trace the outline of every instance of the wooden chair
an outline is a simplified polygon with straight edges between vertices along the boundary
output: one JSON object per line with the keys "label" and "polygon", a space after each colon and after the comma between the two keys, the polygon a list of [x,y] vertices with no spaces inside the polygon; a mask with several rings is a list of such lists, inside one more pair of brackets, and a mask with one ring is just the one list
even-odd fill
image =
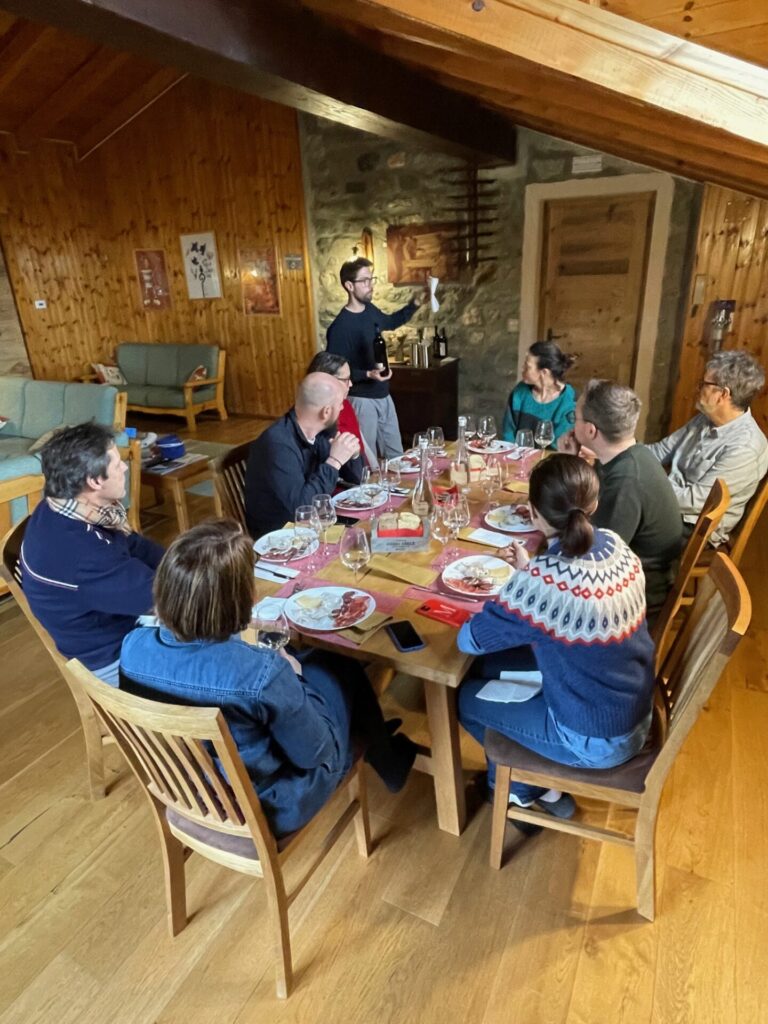
{"label": "wooden chair", "polygon": [[[634,847],[637,878],[637,910],[643,917],[653,921],[655,909],[654,838],[658,806],[664,783],[679,750],[751,620],[751,601],[743,579],[727,557],[718,553],[696,596],[689,617],[666,658],[660,683],[661,703],[650,741],[641,754],[617,768],[604,770],[568,768],[543,758],[492,730],[485,730],[486,756],[497,765],[490,859],[491,866],[501,868],[504,833],[507,819],[519,820],[600,841],[623,844]],[[568,820],[508,804],[511,779],[532,785],[565,790],[575,795],[636,808],[638,812],[633,835]]]}
{"label": "wooden chair", "polygon": [[244,489],[246,466],[251,444],[247,442],[231,449],[214,460],[214,485],[223,509],[224,515],[236,520],[246,529]]}
{"label": "wooden chair", "polygon": [[50,635],[32,613],[21,586],[21,573],[19,563],[21,547],[28,520],[26,516],[5,537],[2,543],[2,565],[0,573],[20,608],[39,638],[69,687],[77,707],[85,740],[87,772],[91,799],[96,800],[105,797],[104,746],[113,744],[113,738],[103,729],[90,701],[83,692],[78,682],[67,669],[67,660],[58,651]]}
{"label": "wooden chair", "polygon": [[[739,567],[750,538],[768,504],[768,473],[762,479],[755,492],[745,506],[742,517],[732,530],[727,544],[723,545],[718,549],[729,555],[732,562]],[[705,575],[717,549],[709,547],[704,549],[693,572],[694,579]]]}
{"label": "wooden chair", "polygon": [[656,649],[656,667],[657,673],[666,653],[671,638],[674,619],[681,607],[690,605],[693,599],[684,594],[693,576],[694,570],[710,538],[719,525],[730,503],[730,492],[724,480],[718,478],[712,487],[682,554],[680,565],[675,581],[655,622],[651,633]]}
{"label": "wooden chair", "polygon": [[277,841],[271,832],[257,796],[234,743],[221,710],[215,707],[183,707],[147,700],[107,686],[75,660],[68,666],[130,763],[149,800],[158,829],[164,863],[168,919],[171,935],[176,936],[187,924],[184,871],[187,852],[194,851],[225,867],[264,879],[273,932],[278,997],[289,996],[293,978],[288,910],[315,870],[345,830],[350,821],[354,821],[359,854],[367,858],[371,850],[364,768],[359,759],[331,799],[345,802],[309,865],[291,891],[287,891],[282,867],[310,835],[320,832],[317,818],[285,840]]}

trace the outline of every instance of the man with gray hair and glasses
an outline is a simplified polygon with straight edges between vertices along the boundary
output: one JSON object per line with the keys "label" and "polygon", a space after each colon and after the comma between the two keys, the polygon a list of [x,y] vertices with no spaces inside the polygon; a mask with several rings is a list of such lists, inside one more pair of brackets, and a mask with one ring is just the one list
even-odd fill
{"label": "man with gray hair and glasses", "polygon": [[669,467],[669,479],[677,498],[686,534],[690,532],[716,479],[723,478],[729,488],[731,501],[720,525],[711,538],[711,543],[716,546],[726,542],[732,529],[741,519],[746,505],[768,469],[768,441],[750,413],[750,402],[762,389],[765,383],[765,371],[749,353],[742,351],[722,351],[711,357],[706,367],[704,377],[698,385],[697,415],[684,426],[667,437],[646,447],[663,465]]}
{"label": "man with gray hair and glasses", "polygon": [[573,413],[573,431],[558,442],[560,450],[576,452],[582,447],[590,449],[596,457],[596,469],[601,482],[597,509],[591,518],[595,526],[611,530],[620,536],[641,559],[646,581],[646,600],[649,618],[659,610],[673,581],[682,541],[682,524],[674,491],[662,467],[644,445],[636,443],[635,432],[642,404],[633,390],[614,381],[594,379],[587,383]]}

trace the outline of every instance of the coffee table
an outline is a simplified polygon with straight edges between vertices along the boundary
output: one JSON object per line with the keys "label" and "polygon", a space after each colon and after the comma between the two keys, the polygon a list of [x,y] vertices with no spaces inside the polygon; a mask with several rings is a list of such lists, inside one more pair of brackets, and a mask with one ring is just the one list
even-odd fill
{"label": "coffee table", "polygon": [[[184,533],[190,526],[186,498],[186,489],[207,481],[213,482],[213,469],[210,459],[205,455],[163,473],[154,472],[150,469],[143,469],[141,475],[141,483],[154,489],[157,504],[161,502],[166,494],[170,494],[173,501],[179,531]],[[222,516],[223,512],[215,487],[213,487],[213,502],[216,516]]]}

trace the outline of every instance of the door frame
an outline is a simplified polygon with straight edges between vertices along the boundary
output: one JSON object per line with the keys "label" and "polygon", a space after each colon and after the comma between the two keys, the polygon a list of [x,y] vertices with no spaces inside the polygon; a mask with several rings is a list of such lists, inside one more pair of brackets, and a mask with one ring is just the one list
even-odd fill
{"label": "door frame", "polygon": [[655,191],[655,200],[648,253],[647,268],[637,343],[637,355],[633,387],[643,404],[637,430],[638,438],[643,438],[650,400],[651,382],[655,353],[674,191],[674,177],[661,173],[619,175],[528,185],[525,190],[518,359],[518,375],[519,379],[528,348],[537,340],[536,334],[543,245],[543,225],[544,203],[550,200],[606,196]]}

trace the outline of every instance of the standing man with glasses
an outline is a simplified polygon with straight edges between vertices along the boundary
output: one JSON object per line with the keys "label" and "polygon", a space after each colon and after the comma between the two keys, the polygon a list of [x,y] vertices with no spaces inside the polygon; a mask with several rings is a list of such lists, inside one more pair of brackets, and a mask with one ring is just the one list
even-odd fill
{"label": "standing man with glasses", "polygon": [[381,454],[387,459],[401,455],[403,451],[395,406],[390,395],[389,382],[393,370],[382,371],[376,367],[373,342],[378,332],[396,329],[410,320],[427,295],[415,295],[407,305],[392,314],[386,314],[372,303],[373,288],[377,280],[372,273],[372,262],[361,257],[344,263],[340,271],[340,280],[349,300],[327,330],[327,350],[344,358],[350,365],[352,384],[348,397],[357,415],[366,445],[371,452]]}
{"label": "standing man with glasses", "polygon": [[741,519],[746,505],[768,470],[768,441],[752,416],[749,405],[765,384],[765,371],[751,355],[743,351],[721,351],[712,356],[698,385],[697,415],[684,426],[659,442],[647,446],[662,464],[669,467],[669,479],[678,500],[685,531],[689,534],[716,478],[724,478],[731,495],[730,506],[710,542],[716,546],[726,542],[732,529]]}

